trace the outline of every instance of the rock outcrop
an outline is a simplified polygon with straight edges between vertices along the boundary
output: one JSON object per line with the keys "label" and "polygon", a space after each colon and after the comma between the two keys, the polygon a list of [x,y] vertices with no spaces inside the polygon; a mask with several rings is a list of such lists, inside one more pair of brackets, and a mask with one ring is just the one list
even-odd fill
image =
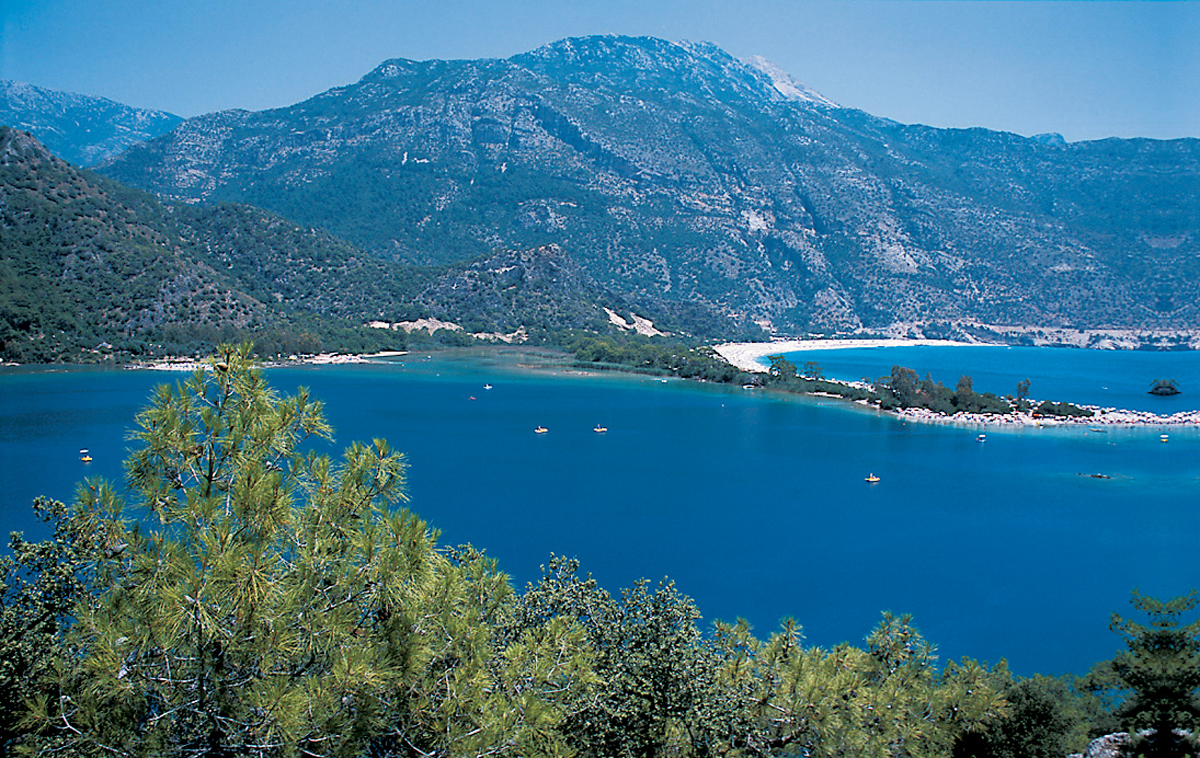
{"label": "rock outcrop", "polygon": [[1092,740],[1084,752],[1070,755],[1066,758],[1121,758],[1121,751],[1128,741],[1129,737],[1128,733],[1122,732],[1103,736]]}

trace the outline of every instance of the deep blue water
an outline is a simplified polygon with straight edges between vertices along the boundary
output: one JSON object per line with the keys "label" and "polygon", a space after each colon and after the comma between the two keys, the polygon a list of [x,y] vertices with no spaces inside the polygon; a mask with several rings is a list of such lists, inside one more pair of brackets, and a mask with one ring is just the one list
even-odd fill
{"label": "deep blue water", "polygon": [[[442,544],[472,543],[493,555],[519,586],[534,579],[552,552],[576,557],[602,584],[615,592],[639,579],[669,577],[696,602],[707,620],[747,617],[763,637],[786,615],[798,619],[810,644],[860,643],[885,609],[914,614],[916,626],[950,658],[1007,659],[1020,674],[1078,672],[1118,651],[1121,640],[1106,628],[1111,611],[1128,611],[1130,590],[1172,596],[1200,584],[1195,535],[1200,532],[1200,431],[1173,429],[1166,445],[1155,428],[1092,433],[1084,429],[988,430],[986,443],[975,442],[978,429],[908,423],[840,402],[625,375],[561,375],[523,370],[510,353],[448,353],[385,365],[271,369],[268,378],[283,393],[307,385],[325,404],[340,446],[381,436],[408,453],[410,507],[442,531]],[[0,526],[37,532],[27,505],[38,493],[69,500],[77,479],[96,474],[120,481],[128,431],[155,384],[179,378],[156,372],[86,370],[54,373],[8,368],[0,373]],[[904,347],[884,355],[887,372],[893,362],[924,370],[952,386],[961,372],[974,375],[976,390],[1012,391],[987,385],[988,372],[1032,380],[1034,397],[1060,396],[1049,388],[1061,350],[1006,353],[994,348],[957,349],[954,371],[925,366]],[[1070,352],[1090,361],[1094,354],[1124,360],[1135,354]],[[835,352],[815,357],[835,377]],[[93,464],[77,462],[80,447],[92,450]],[[1083,386],[1060,397],[1085,402]],[[1167,372],[1187,389],[1191,373]],[[1174,364],[1158,364],[1141,387]],[[871,471],[883,479],[873,486],[862,480]],[[1100,377],[1122,373],[1104,363]]]}

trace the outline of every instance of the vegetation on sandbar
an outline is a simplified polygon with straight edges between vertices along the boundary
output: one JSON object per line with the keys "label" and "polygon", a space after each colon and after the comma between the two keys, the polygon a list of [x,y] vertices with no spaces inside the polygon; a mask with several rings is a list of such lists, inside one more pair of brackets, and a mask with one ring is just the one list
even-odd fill
{"label": "vegetation on sandbar", "polygon": [[1001,415],[1029,411],[1036,417],[1092,417],[1093,411],[1068,403],[1045,401],[1034,407],[1028,400],[1029,380],[1018,383],[1015,394],[1003,398],[989,392],[979,393],[974,390],[972,378],[967,375],[961,376],[953,390],[932,379],[928,373],[923,380],[910,368],[894,365],[889,375],[870,382],[851,383],[824,379],[819,364],[810,361],[800,370],[782,355],[770,356],[769,385],[790,391],[827,394],[877,405],[884,410],[919,408],[948,416],[960,413]]}
{"label": "vegetation on sandbar", "polygon": [[574,356],[581,366],[670,375],[715,382],[768,387],[789,392],[834,396],[875,405],[884,410],[920,408],[948,416],[960,413],[1001,415],[1029,411],[1036,417],[1092,417],[1093,411],[1065,402],[1044,401],[1035,406],[1028,400],[1030,380],[1019,381],[1014,395],[1001,397],[989,392],[975,392],[971,376],[961,376],[953,390],[935,381],[928,374],[922,380],[913,369],[895,365],[889,375],[872,381],[848,382],[824,378],[820,365],[811,360],[801,369],[782,355],[769,355],[770,365],[765,374],[752,374],[733,367],[709,348],[666,338],[625,334],[607,335],[577,331],[556,334],[554,341]]}

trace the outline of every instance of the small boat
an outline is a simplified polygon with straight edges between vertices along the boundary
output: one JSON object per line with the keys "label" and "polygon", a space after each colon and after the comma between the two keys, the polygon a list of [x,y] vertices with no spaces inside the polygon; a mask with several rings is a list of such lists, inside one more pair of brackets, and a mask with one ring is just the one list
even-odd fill
{"label": "small boat", "polygon": [[1164,443],[1168,442],[1170,437],[1166,434],[1162,434],[1160,437],[1160,441]]}
{"label": "small boat", "polygon": [[976,441],[982,443],[982,442],[986,442],[986,434],[980,434],[977,436]]}
{"label": "small boat", "polygon": [[872,483],[876,483],[880,481],[880,477],[877,476],[872,473],[865,478],[865,482]]}
{"label": "small boat", "polygon": [[546,427],[540,425],[534,428],[535,433],[539,434],[543,434],[549,431]]}
{"label": "small boat", "polygon": [[85,463],[92,462],[93,459],[90,455],[88,449],[80,449],[80,460]]}
{"label": "small boat", "polygon": [[599,424],[594,427],[593,431],[597,433],[603,433],[608,431],[608,428]]}
{"label": "small boat", "polygon": [[491,384],[485,384],[484,387],[485,390],[490,390],[493,388]]}

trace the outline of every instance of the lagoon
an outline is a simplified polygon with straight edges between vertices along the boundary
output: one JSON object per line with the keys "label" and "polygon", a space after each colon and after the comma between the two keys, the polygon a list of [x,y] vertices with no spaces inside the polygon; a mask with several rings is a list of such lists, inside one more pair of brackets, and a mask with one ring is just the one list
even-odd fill
{"label": "lagoon", "polygon": [[[933,379],[953,389],[961,375],[971,375],[976,392],[991,392],[1001,396],[1014,394],[1017,383],[1028,378],[1033,398],[1152,412],[1163,415],[1200,408],[1200,351],[1173,352],[1161,351],[1112,351],[1063,348],[964,344],[951,346],[876,347],[788,352],[787,357],[800,368],[808,361],[818,362],[827,377],[848,381],[863,379],[873,380],[890,374],[893,364],[913,368],[922,379],[928,372]],[[1158,379],[1174,379],[1184,391],[1179,395],[1162,397],[1148,394],[1149,387]]]}
{"label": "lagoon", "polygon": [[[838,401],[628,375],[533,369],[524,350],[491,350],[415,356],[383,364],[270,369],[272,386],[288,394],[303,384],[325,403],[340,448],[353,440],[383,437],[408,454],[410,507],[442,532],[441,544],[471,543],[488,551],[519,586],[535,579],[552,552],[572,556],[613,592],[641,578],[673,578],[680,591],[694,598],[707,621],[745,616],[764,637],[787,615],[800,621],[810,644],[860,643],[884,610],[908,613],[945,658],[1007,659],[1018,674],[1080,672],[1117,651],[1121,640],[1106,628],[1111,611],[1126,612],[1131,589],[1172,596],[1200,583],[1200,563],[1194,545],[1200,519],[1200,431],[1174,428],[1166,445],[1154,429],[988,429],[986,444],[975,441],[979,429],[915,423]],[[98,474],[120,482],[127,432],[155,384],[180,378],[159,372],[87,369],[51,371],[19,368],[0,371],[0,526],[37,533],[27,505],[38,493],[68,500],[78,479]],[[850,350],[816,356],[830,377],[878,376],[900,362],[952,385],[960,373],[973,374],[977,391],[1011,392],[989,383],[1031,378],[1034,396],[1076,400],[1124,371],[1131,354],[1073,352],[1089,361],[1097,354],[1117,360],[1071,375],[1074,391],[1059,397],[1039,385],[1057,375],[1057,350],[982,348],[954,351],[945,374],[910,348],[887,348],[884,369],[861,375]],[[81,446],[92,450],[92,464],[77,461]],[[882,478],[875,486],[863,481],[871,471]],[[1170,376],[1189,386],[1184,370]]]}

